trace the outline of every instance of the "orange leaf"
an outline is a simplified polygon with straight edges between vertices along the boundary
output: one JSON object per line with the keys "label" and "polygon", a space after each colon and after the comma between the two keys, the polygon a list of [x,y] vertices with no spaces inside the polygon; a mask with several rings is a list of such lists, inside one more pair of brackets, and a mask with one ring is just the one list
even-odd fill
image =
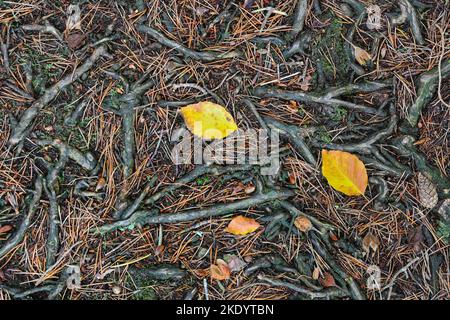
{"label": "orange leaf", "polygon": [[322,286],[326,288],[336,286],[336,285],[335,281],[333,277],[330,273],[326,272],[324,272],[323,277],[319,278],[319,281]]}
{"label": "orange leaf", "polygon": [[4,233],[8,233],[11,229],[12,231],[12,226],[10,225],[3,225],[5,226],[1,226],[0,229],[0,234]]}
{"label": "orange leaf", "polygon": [[366,169],[364,163],[356,156],[350,153],[341,151],[330,151],[323,149],[322,152],[322,173],[332,187],[337,190],[349,196],[356,195],[363,195],[368,183],[368,178]]}
{"label": "orange leaf", "polygon": [[210,267],[210,273],[212,278],[216,280],[225,280],[229,278],[231,273],[229,267],[227,263],[221,259],[217,259],[217,265],[212,264]]}
{"label": "orange leaf", "polygon": [[312,224],[310,220],[307,218],[302,216],[295,218],[294,224],[300,231],[304,232],[308,232],[312,228]]}
{"label": "orange leaf", "polygon": [[252,232],[256,230],[260,227],[260,225],[256,220],[242,216],[237,216],[231,220],[228,226],[225,230],[226,231],[235,235],[245,235]]}

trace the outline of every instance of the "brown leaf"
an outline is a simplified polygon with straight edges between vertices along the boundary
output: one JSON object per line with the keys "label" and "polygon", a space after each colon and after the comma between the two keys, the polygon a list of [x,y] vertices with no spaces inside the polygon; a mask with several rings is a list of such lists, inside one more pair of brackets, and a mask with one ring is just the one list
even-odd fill
{"label": "brown leaf", "polygon": [[359,64],[365,66],[367,63],[368,62],[372,60],[372,58],[370,54],[366,51],[363,49],[353,45],[355,58]]}
{"label": "brown leaf", "polygon": [[232,254],[226,254],[228,255],[224,255],[224,260],[226,261],[231,272],[237,272],[243,269],[243,268],[248,264],[236,255]]}
{"label": "brown leaf", "polygon": [[75,50],[79,48],[84,44],[86,37],[86,35],[84,34],[78,33],[75,33],[71,34],[66,37],[66,41],[70,49]]}
{"label": "brown leaf", "polygon": [[333,241],[338,241],[339,239],[335,233],[331,232],[330,235],[330,239]]}
{"label": "brown leaf", "polygon": [[365,254],[369,254],[371,248],[373,250],[372,255],[373,257],[378,249],[380,242],[378,238],[374,235],[370,233],[368,233],[363,239],[362,243],[363,249],[365,252]]}
{"label": "brown leaf", "polygon": [[288,180],[289,184],[290,184],[294,185],[296,182],[296,177],[294,173],[289,173]]}
{"label": "brown leaf", "polygon": [[228,226],[225,230],[227,232],[231,233],[235,235],[245,235],[252,232],[256,230],[260,227],[260,225],[256,220],[242,216],[237,216],[231,220]]}
{"label": "brown leaf", "polygon": [[101,176],[98,180],[95,190],[96,192],[103,189],[105,187],[106,183],[106,179],[102,177]]}
{"label": "brown leaf", "polygon": [[164,245],[158,245],[155,249],[155,255],[157,256],[161,255],[164,251],[165,247]]}
{"label": "brown leaf", "polygon": [[225,280],[229,278],[231,273],[229,267],[227,263],[221,259],[217,259],[217,265],[213,264],[210,266],[210,270],[211,278],[215,279],[216,280]]}
{"label": "brown leaf", "polygon": [[294,100],[290,100],[289,103],[288,107],[290,111],[294,112],[298,112],[299,107],[297,102]]}
{"label": "brown leaf", "polygon": [[333,277],[330,273],[326,272],[324,272],[323,276],[320,278],[319,279],[320,284],[324,287],[326,288],[328,287],[332,287],[336,286],[336,285],[335,281]]}
{"label": "brown leaf", "polygon": [[421,225],[420,225],[415,228],[412,229],[408,234],[408,242],[410,247],[416,252],[420,250],[421,245],[423,242],[424,238]]}
{"label": "brown leaf", "polygon": [[251,183],[250,184],[246,186],[244,191],[245,191],[246,194],[250,194],[254,192],[256,189],[255,185]]}
{"label": "brown leaf", "polygon": [[13,227],[10,225],[4,225],[0,227],[0,234],[4,233],[8,233],[11,229],[12,230]]}
{"label": "brown leaf", "polygon": [[297,228],[298,229],[303,232],[307,232],[312,229],[312,224],[310,220],[307,218],[303,216],[300,216],[295,219],[294,224]]}

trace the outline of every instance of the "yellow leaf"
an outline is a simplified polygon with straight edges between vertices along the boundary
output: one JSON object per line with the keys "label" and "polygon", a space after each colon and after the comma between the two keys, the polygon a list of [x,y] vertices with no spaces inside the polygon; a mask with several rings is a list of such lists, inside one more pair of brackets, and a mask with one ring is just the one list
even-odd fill
{"label": "yellow leaf", "polygon": [[222,139],[238,129],[238,128],[232,116],[224,107],[210,102],[204,101],[196,104],[192,104],[181,108],[181,113],[188,128],[194,135],[206,139]]}
{"label": "yellow leaf", "polygon": [[213,279],[220,280],[225,280],[229,278],[231,273],[230,269],[227,263],[221,259],[217,259],[217,265],[212,264],[210,267],[210,274]]}
{"label": "yellow leaf", "polygon": [[356,156],[347,152],[339,151],[330,151],[322,149],[322,173],[332,187],[337,190],[349,196],[356,195],[363,195],[368,183],[368,178],[366,169],[364,163]]}
{"label": "yellow leaf", "polygon": [[364,66],[368,63],[367,62],[372,60],[372,58],[370,54],[366,51],[363,49],[353,45],[355,58],[359,64]]}
{"label": "yellow leaf", "polygon": [[295,218],[294,224],[300,231],[304,232],[308,232],[312,228],[312,224],[310,220],[307,218],[302,216]]}
{"label": "yellow leaf", "polygon": [[252,232],[256,230],[260,227],[260,225],[256,220],[242,216],[237,216],[231,220],[228,226],[225,230],[226,231],[235,235],[245,235]]}

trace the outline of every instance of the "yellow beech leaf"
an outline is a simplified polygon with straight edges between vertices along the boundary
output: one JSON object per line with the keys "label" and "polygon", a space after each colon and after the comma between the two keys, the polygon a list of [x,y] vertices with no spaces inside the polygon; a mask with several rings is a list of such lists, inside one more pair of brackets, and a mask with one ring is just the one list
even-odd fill
{"label": "yellow beech leaf", "polygon": [[256,230],[260,227],[260,225],[256,220],[242,216],[237,216],[231,220],[228,226],[225,230],[226,231],[235,235],[245,235],[252,232]]}
{"label": "yellow beech leaf", "polygon": [[355,58],[359,64],[364,66],[366,65],[368,61],[372,60],[372,58],[370,54],[368,52],[361,48],[356,46],[352,46],[354,47],[354,52]]}
{"label": "yellow beech leaf", "polygon": [[196,136],[209,140],[210,139],[222,139],[238,129],[238,128],[231,114],[223,107],[217,104],[205,101],[189,105],[181,108],[181,113],[188,129]]}
{"label": "yellow beech leaf", "polygon": [[356,156],[350,153],[341,151],[330,151],[322,149],[322,173],[332,187],[337,190],[349,196],[356,195],[363,195],[368,183],[368,178],[366,169],[364,163]]}
{"label": "yellow beech leaf", "polygon": [[212,264],[210,267],[210,274],[213,279],[220,280],[225,280],[229,278],[231,273],[230,269],[228,265],[225,261],[221,259],[217,259],[217,265]]}

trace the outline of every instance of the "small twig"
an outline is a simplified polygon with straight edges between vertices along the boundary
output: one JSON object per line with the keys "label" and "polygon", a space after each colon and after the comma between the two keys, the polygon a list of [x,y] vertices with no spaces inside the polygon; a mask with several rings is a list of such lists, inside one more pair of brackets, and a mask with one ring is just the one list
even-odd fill
{"label": "small twig", "polygon": [[391,279],[389,283],[389,284],[382,288],[382,292],[383,291],[389,288],[388,294],[387,296],[387,300],[391,300],[390,299],[393,287],[398,276],[402,273],[406,272],[411,265],[420,259],[418,256],[417,258],[416,258],[412,260],[403,267],[396,272]]}

